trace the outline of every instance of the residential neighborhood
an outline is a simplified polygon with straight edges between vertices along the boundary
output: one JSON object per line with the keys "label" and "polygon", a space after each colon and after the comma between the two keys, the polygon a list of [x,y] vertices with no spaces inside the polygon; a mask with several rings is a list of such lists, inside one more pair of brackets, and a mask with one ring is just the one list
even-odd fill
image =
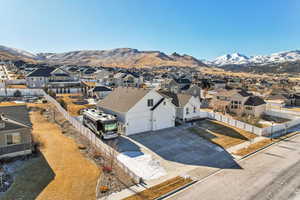
{"label": "residential neighborhood", "polygon": [[32,1],[2,0],[0,47],[0,200],[206,200],[300,200],[300,74],[299,3],[295,1],[216,1],[127,1]]}

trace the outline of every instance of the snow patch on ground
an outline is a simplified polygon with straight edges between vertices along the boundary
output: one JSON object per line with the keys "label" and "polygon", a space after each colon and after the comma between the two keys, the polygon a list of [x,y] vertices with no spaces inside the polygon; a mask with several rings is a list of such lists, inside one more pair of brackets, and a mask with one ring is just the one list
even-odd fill
{"label": "snow patch on ground", "polygon": [[[120,153],[117,157],[118,160],[124,164],[137,175],[144,179],[145,180],[149,180],[156,179],[167,174],[165,170],[160,164],[157,160],[153,159],[151,155],[147,154],[141,154],[138,152],[122,152],[124,153]],[[138,155],[140,156],[135,156]]]}

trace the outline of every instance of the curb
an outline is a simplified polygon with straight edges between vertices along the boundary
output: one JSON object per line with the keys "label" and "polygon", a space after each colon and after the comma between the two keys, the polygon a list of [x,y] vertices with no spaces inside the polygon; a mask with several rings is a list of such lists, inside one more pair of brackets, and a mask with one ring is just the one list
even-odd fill
{"label": "curb", "polygon": [[176,189],[163,195],[159,197],[154,199],[155,200],[162,200],[169,197],[170,196],[186,188],[187,188],[192,185],[198,182],[199,181],[194,180],[196,181],[192,181],[191,183],[187,183],[187,184]]}
{"label": "curb", "polygon": [[[161,200],[165,199],[174,195],[178,192],[182,191],[186,189],[192,185],[196,183],[200,183],[204,181],[210,177],[215,175],[224,170],[222,169],[220,169],[201,179],[188,184],[177,189],[166,194],[161,196],[161,197],[156,198],[155,200]],[[271,146],[279,143],[284,140],[289,138],[293,138],[297,136],[300,136],[299,134],[300,132],[297,133],[297,134],[290,136],[287,137],[278,141],[276,141],[270,144],[255,151],[243,157],[238,160],[237,161],[237,162],[242,161],[245,159],[255,155],[256,154],[266,149]]]}

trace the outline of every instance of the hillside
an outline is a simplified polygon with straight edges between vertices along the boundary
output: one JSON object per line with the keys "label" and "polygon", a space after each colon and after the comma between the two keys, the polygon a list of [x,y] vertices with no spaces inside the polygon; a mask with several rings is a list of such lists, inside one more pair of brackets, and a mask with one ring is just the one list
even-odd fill
{"label": "hillside", "polygon": [[0,54],[2,59],[11,59],[15,60],[17,59],[35,62],[44,62],[54,64],[66,64],[85,65],[96,66],[127,67],[142,67],[165,66],[183,66],[197,67],[206,66],[205,64],[193,57],[188,55],[182,55],[175,53],[168,55],[162,52],[158,51],[140,51],[136,49],[128,48],[120,48],[109,50],[92,50],[74,51],[63,53],[40,53],[35,55],[22,50],[15,51],[16,49],[6,47],[2,49],[0,45]]}

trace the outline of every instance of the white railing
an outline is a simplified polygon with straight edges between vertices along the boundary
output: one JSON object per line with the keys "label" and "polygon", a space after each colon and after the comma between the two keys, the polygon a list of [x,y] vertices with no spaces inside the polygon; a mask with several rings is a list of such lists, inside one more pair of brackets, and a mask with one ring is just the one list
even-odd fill
{"label": "white railing", "polygon": [[262,135],[263,131],[262,128],[259,128],[255,126],[239,121],[221,114],[213,112],[207,112],[207,118],[219,121],[227,124],[234,127],[247,131],[253,133],[257,135]]}
{"label": "white railing", "polygon": [[[219,121],[227,124],[240,129],[253,133],[260,136],[269,136],[273,134],[281,131],[285,131],[293,127],[300,125],[300,117],[295,116],[288,112],[280,112],[283,110],[274,110],[274,109],[266,111],[266,114],[290,119],[291,120],[285,123],[273,125],[269,127],[261,128],[239,121],[218,113],[212,112],[206,112],[207,114],[207,118]],[[300,112],[296,114],[300,115]],[[295,113],[297,112],[292,112]]]}
{"label": "white railing", "polygon": [[[47,94],[43,91],[44,93],[44,97],[57,108],[57,109],[64,117],[67,120],[84,136],[90,141],[92,145],[93,145],[100,151],[108,156],[114,155],[118,155],[119,153],[114,149],[100,140],[91,130],[87,128],[83,125],[77,120],[74,117],[70,116],[68,112],[53,98]],[[121,162],[119,162],[116,158],[116,163],[131,177],[137,182],[139,183],[142,179],[133,172],[126,166]]]}
{"label": "white railing", "polygon": [[0,88],[0,96],[3,97],[13,97],[16,91],[17,91],[21,92],[21,96],[43,96],[44,94],[42,89],[23,89],[7,88]]}

